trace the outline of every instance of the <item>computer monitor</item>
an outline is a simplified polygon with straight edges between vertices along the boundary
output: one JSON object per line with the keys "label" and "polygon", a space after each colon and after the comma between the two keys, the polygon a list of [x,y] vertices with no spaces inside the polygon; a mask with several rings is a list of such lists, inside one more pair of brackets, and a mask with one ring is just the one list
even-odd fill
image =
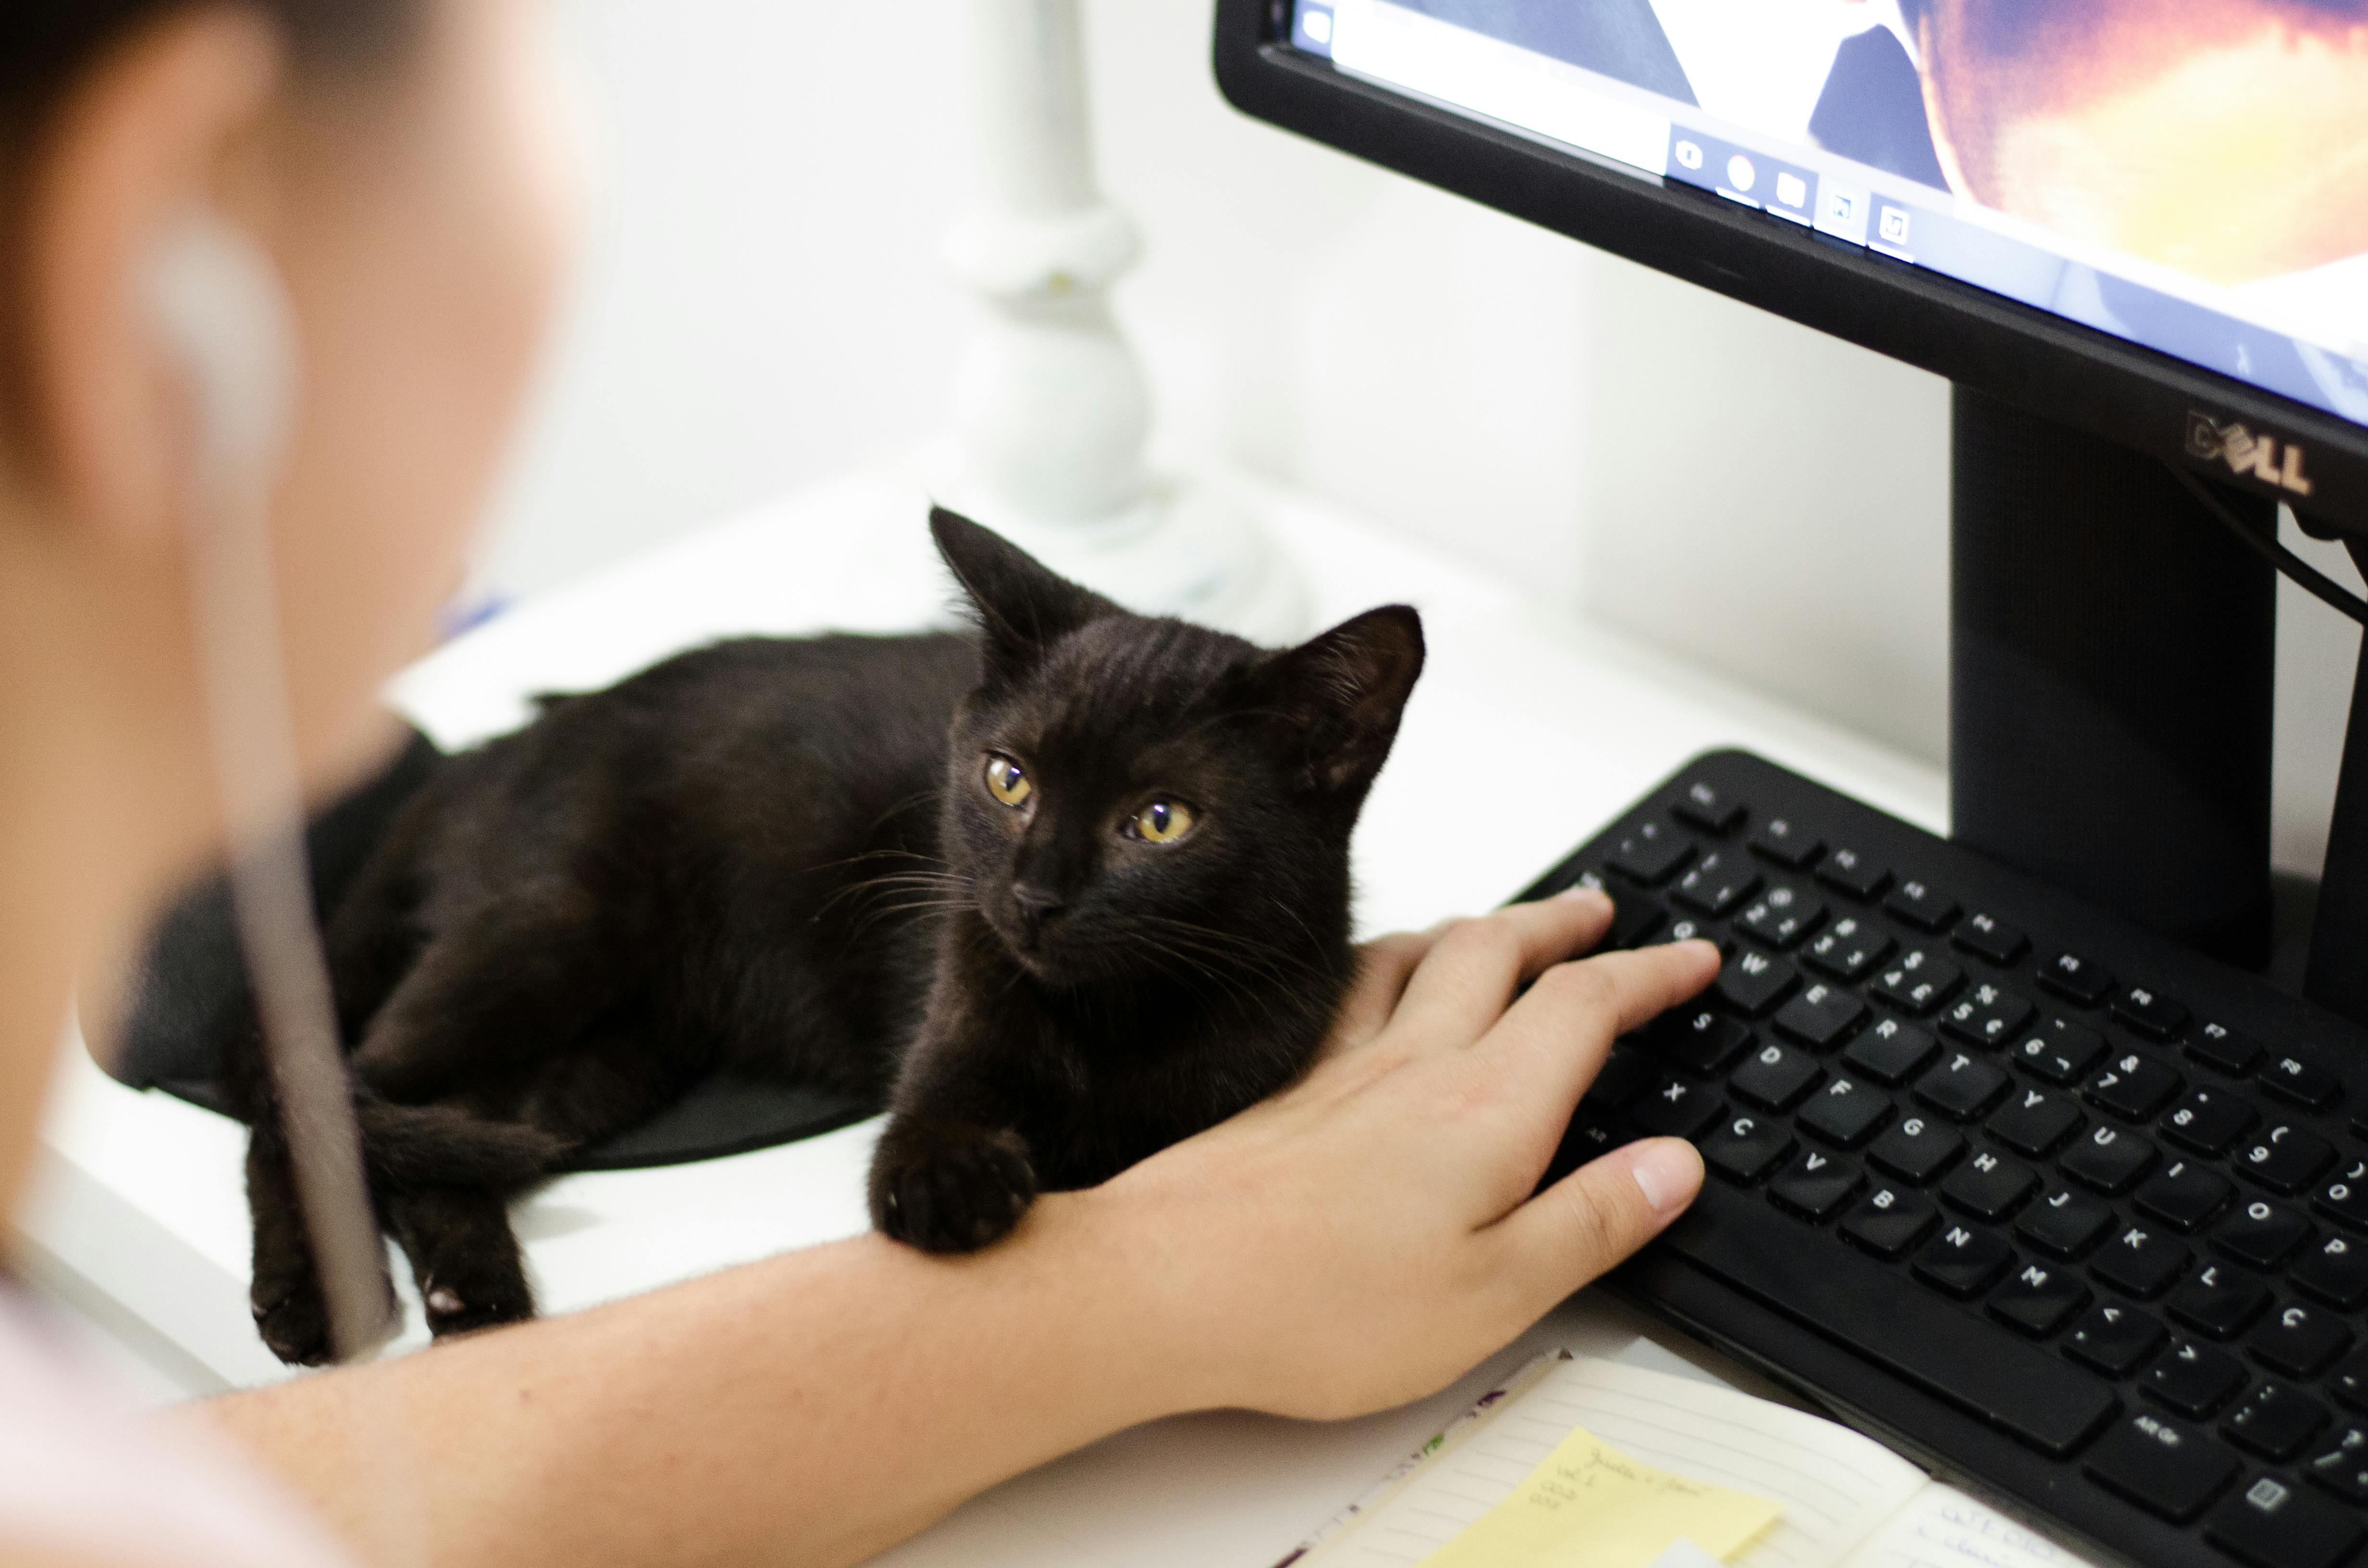
{"label": "computer monitor", "polygon": [[2268,845],[2275,581],[2260,540],[2274,540],[2280,503],[2315,533],[2368,539],[2368,0],[1218,0],[1214,64],[1226,97],[1249,113],[1593,244],[1951,378],[1954,396],[1952,719],[1952,824],[1959,839],[2195,945],[2250,962],[2267,958],[2271,910]]}

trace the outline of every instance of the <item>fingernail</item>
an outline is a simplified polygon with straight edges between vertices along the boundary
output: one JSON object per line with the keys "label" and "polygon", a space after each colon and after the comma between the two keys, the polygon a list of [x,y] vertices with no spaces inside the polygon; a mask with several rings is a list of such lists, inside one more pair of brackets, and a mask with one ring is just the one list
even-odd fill
{"label": "fingernail", "polygon": [[1698,1193],[1703,1177],[1702,1159],[1690,1143],[1675,1139],[1659,1139],[1640,1145],[1633,1159],[1632,1175],[1656,1214],[1667,1218],[1687,1206]]}
{"label": "fingernail", "polygon": [[1578,883],[1555,895],[1558,900],[1579,902],[1592,901],[1609,907],[1611,902],[1606,893],[1600,889]]}

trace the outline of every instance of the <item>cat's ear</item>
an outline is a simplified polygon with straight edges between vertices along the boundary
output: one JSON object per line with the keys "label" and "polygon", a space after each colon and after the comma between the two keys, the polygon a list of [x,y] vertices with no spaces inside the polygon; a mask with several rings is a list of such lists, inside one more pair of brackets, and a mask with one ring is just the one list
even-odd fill
{"label": "cat's ear", "polygon": [[931,512],[930,526],[939,551],[973,607],[982,634],[986,676],[990,682],[1016,679],[1031,669],[1053,642],[1096,619],[1120,612],[1116,604],[1050,571],[1030,555],[983,526],[941,506]]}
{"label": "cat's ear", "polygon": [[1396,604],[1367,611],[1297,647],[1273,655],[1259,665],[1253,676],[1258,708],[1285,726],[1292,745],[1304,746],[1304,778],[1308,789],[1360,791],[1371,784],[1393,745],[1404,707],[1424,666],[1426,649],[1419,614],[1410,607]]}

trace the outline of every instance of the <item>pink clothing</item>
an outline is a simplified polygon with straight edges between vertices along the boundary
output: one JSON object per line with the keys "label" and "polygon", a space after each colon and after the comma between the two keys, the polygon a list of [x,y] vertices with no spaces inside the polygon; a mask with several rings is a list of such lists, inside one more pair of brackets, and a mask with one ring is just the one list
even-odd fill
{"label": "pink clothing", "polygon": [[0,1281],[0,1562],[27,1551],[94,1568],[353,1568],[345,1550],[266,1478],[183,1430],[162,1431],[131,1413],[102,1377],[82,1366],[21,1294]]}

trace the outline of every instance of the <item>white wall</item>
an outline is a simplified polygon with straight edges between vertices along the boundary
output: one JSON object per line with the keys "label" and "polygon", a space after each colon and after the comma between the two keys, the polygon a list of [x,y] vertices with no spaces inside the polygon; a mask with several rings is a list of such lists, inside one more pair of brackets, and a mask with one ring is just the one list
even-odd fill
{"label": "white wall", "polygon": [[[1168,439],[1305,486],[1530,584],[1540,592],[1932,759],[1945,745],[1946,387],[1933,379],[1244,120],[1221,102],[1209,74],[1207,0],[1085,0],[1104,180],[1144,223],[1150,259],[1123,288],[1120,312],[1149,360]],[[962,197],[962,85],[953,0],[877,8],[801,0],[566,0],[565,19],[596,102],[595,169],[607,188],[577,301],[484,568],[491,585],[522,592],[554,584],[728,510],[943,428],[965,312],[936,254]],[[2289,593],[2282,651],[2279,858],[2315,869],[2356,642],[2328,611]]]}

